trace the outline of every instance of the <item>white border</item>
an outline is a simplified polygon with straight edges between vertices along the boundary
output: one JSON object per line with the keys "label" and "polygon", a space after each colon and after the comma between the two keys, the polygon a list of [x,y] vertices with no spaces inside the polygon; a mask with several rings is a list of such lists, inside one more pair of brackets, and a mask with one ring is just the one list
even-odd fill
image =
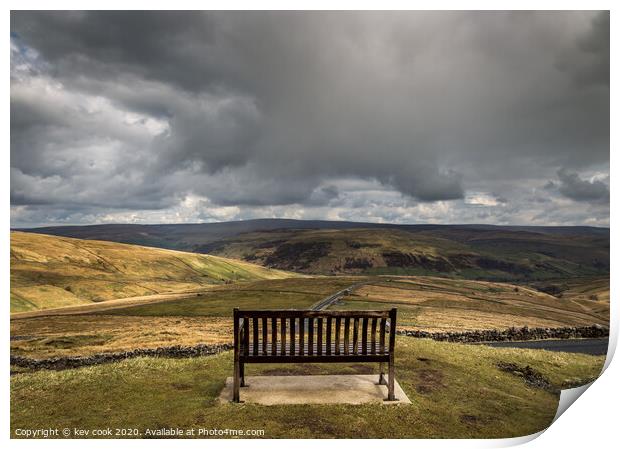
{"label": "white border", "polygon": [[[497,9],[596,10],[611,9],[611,47],[612,51],[611,80],[617,74],[618,38],[614,29],[618,29],[620,21],[615,19],[618,8],[614,8],[614,2],[598,0],[582,1],[534,1],[530,0],[512,1],[455,1],[417,2],[400,0],[368,1],[327,1],[323,0],[305,1],[264,0],[260,2],[244,0],[214,1],[177,0],[173,2],[95,0],[87,2],[72,0],[57,0],[52,4],[48,1],[25,0],[6,2],[9,9],[82,9],[86,6],[90,9],[255,9],[318,9],[427,9],[441,10],[464,9],[492,10]],[[553,446],[566,448],[579,447],[606,447],[613,441],[617,441],[617,414],[619,396],[618,375],[620,371],[617,363],[609,365],[612,358],[608,356],[608,368],[601,377],[591,385],[586,394],[567,410],[547,431],[527,437],[498,440],[398,440],[389,442],[398,446],[453,448],[505,447],[530,441],[530,447],[546,448]],[[9,203],[5,205],[5,212],[1,216],[4,232],[0,241],[2,252],[2,283],[5,293],[5,313],[2,337],[6,343],[2,347],[4,379],[9,379],[9,328],[8,324],[9,308],[9,241],[10,215]],[[221,447],[238,447],[249,444],[257,448],[278,447],[292,442],[267,440],[200,440],[196,441],[178,440],[122,441],[123,446],[147,446],[156,448],[183,445],[198,447],[214,445]],[[10,89],[8,79],[5,88],[2,126],[4,130],[5,146],[1,154],[5,175],[0,183],[3,197],[8,203],[10,189],[9,160]],[[2,436],[9,447],[30,447],[40,445],[42,440],[9,440],[9,386],[7,381],[2,390]],[[618,238],[611,232],[611,289],[614,299],[612,303],[612,335],[610,339],[610,348],[617,345],[618,314],[616,305],[614,276],[617,272],[617,256]],[[87,446],[96,448],[109,446],[112,442],[97,440],[43,440],[45,445],[50,447],[67,448]],[[381,440],[372,441],[337,440],[333,441],[321,441],[321,445],[336,447],[345,444],[355,445],[366,444],[379,445],[388,443]],[[614,127],[617,108],[617,96],[612,88],[611,93],[611,149],[617,141]],[[313,440],[293,440],[293,444],[300,449],[313,446],[318,443]],[[6,50],[3,65],[5,76],[9,76],[10,52]],[[10,29],[10,13],[6,9],[3,22],[6,37]],[[611,152],[610,165],[612,172],[617,163],[617,157]],[[615,207],[611,202],[610,222],[614,220]],[[612,198],[616,198],[615,183],[611,182]]]}

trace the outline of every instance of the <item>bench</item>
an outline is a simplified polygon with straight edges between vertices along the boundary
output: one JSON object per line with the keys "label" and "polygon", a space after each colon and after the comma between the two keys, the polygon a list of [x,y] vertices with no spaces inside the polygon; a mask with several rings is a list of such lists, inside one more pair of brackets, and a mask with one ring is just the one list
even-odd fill
{"label": "bench", "polygon": [[[386,384],[388,388],[388,401],[394,401],[394,351],[397,308],[383,311],[321,311],[299,310],[240,310],[236,307],[233,312],[234,326],[234,369],[233,402],[239,402],[239,387],[245,387],[244,365],[248,363],[331,363],[354,362],[376,362],[380,364],[379,384]],[[384,376],[384,363],[388,363],[388,382]]]}

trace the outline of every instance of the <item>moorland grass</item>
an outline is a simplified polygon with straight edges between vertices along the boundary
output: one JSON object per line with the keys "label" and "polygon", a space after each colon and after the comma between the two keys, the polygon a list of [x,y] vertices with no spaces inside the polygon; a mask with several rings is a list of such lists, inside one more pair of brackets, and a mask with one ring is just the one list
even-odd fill
{"label": "moorland grass", "polygon": [[241,309],[287,309],[291,308],[302,309],[307,308],[324,297],[343,289],[365,278],[347,277],[318,277],[316,278],[296,278],[292,283],[290,279],[282,280],[276,280],[258,281],[222,287],[201,293],[187,298],[106,311],[101,313],[108,315],[156,316],[205,316],[232,317],[232,308],[237,307]]}
{"label": "moorland grass", "polygon": [[[171,428],[264,429],[267,438],[389,437],[394,438],[492,438],[520,436],[540,431],[549,425],[555,414],[558,402],[557,389],[590,381],[599,375],[605,357],[542,351],[494,348],[398,337],[396,347],[396,373],[398,381],[412,401],[411,405],[384,406],[380,404],[352,405],[308,405],[262,406],[250,404],[219,404],[217,397],[232,369],[232,356],[230,352],[215,356],[190,359],[145,358],[65,371],[43,371],[13,375],[11,379],[11,429],[24,428],[137,428],[142,434],[146,429]],[[348,365],[320,365],[249,365],[247,375],[278,374],[376,373],[377,366],[360,364]],[[497,369],[500,362],[532,367],[548,379],[552,386],[551,390],[528,386],[521,377]]]}
{"label": "moorland grass", "polygon": [[277,279],[293,277],[297,275],[267,268],[240,261],[228,260],[220,257],[107,242],[76,239],[20,232],[11,232],[11,313],[75,305],[150,294],[194,290],[218,284],[241,282],[262,279]]}
{"label": "moorland grass", "polygon": [[594,324],[609,325],[609,303],[604,301],[578,301],[567,298],[558,298],[531,288],[504,283],[449,279],[425,276],[393,277],[369,278],[368,283],[333,305],[331,309],[371,309],[395,307],[399,309],[398,325],[402,328],[432,331],[460,331],[529,326],[538,327],[588,326]]}

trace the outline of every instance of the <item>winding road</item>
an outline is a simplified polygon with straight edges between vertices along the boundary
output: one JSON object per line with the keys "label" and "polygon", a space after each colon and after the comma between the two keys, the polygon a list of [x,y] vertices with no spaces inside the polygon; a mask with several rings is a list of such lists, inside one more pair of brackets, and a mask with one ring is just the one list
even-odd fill
{"label": "winding road", "polygon": [[361,282],[359,283],[353,284],[344,289],[337,292],[329,296],[322,299],[310,307],[310,310],[317,311],[325,309],[330,306],[347,293],[352,293],[356,289],[367,283],[365,282]]}

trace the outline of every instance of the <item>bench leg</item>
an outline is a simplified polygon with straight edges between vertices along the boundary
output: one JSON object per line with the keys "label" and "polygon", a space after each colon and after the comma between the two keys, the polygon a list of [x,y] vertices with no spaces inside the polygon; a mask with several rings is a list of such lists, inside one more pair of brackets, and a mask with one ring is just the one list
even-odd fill
{"label": "bench leg", "polygon": [[241,387],[246,387],[248,386],[245,381],[245,374],[244,363],[240,363],[240,375],[241,379],[240,384]]}
{"label": "bench leg", "polygon": [[388,369],[388,396],[387,401],[393,401],[397,399],[395,399],[394,390],[394,376],[395,372],[394,368],[394,364],[393,355],[390,359]]}
{"label": "bench leg", "polygon": [[387,385],[387,383],[384,376],[384,363],[382,362],[380,362],[380,366],[379,364],[380,370],[379,380],[378,384],[381,385]]}
{"label": "bench leg", "polygon": [[236,359],[234,364],[234,368],[233,389],[233,402],[238,403],[240,402],[239,394],[240,380],[240,363],[238,359]]}

